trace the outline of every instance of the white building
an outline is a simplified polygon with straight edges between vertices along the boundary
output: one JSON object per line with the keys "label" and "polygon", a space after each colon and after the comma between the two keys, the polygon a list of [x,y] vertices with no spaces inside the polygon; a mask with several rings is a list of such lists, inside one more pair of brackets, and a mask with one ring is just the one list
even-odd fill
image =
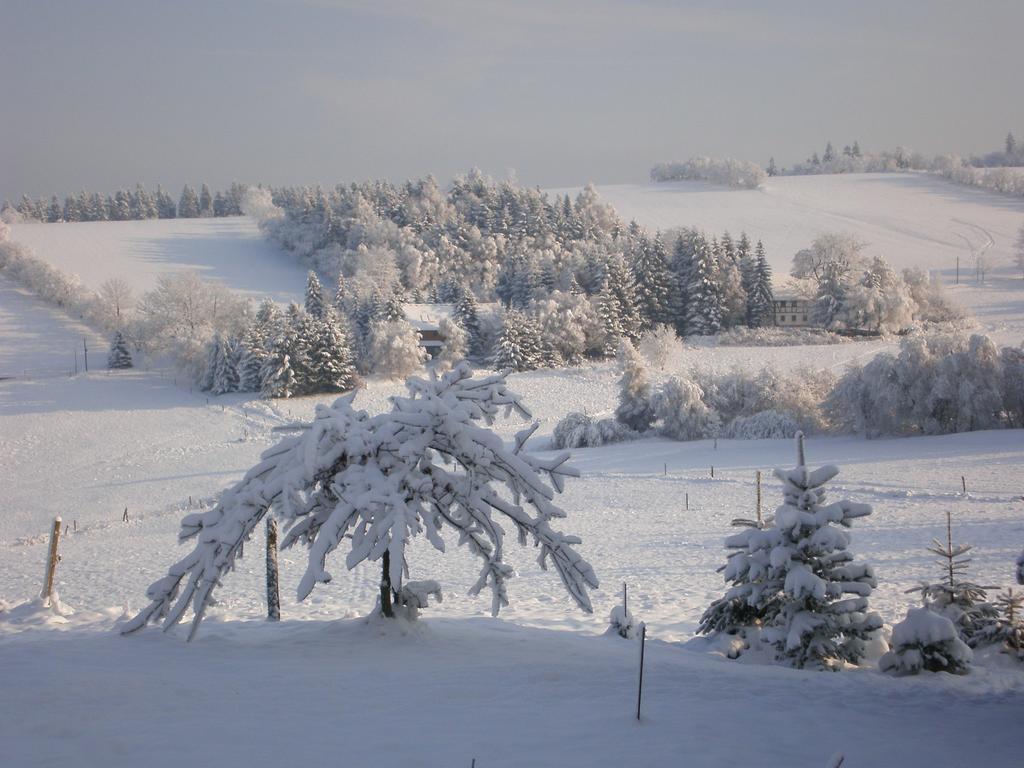
{"label": "white building", "polygon": [[812,300],[792,295],[775,295],[773,302],[775,326],[786,327],[809,327],[815,325],[812,319]]}

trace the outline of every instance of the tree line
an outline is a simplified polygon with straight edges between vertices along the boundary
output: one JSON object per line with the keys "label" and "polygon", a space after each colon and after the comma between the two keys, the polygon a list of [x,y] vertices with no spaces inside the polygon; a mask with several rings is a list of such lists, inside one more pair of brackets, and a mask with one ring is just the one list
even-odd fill
{"label": "tree line", "polygon": [[115,193],[106,195],[96,192],[81,191],[77,194],[66,196],[62,202],[56,195],[34,199],[25,194],[16,207],[6,200],[0,208],[0,217],[49,223],[91,221],[113,221],[237,216],[242,215],[241,204],[247,187],[234,182],[227,190],[212,192],[204,182],[198,192],[190,185],[185,185],[177,201],[159,184],[153,193],[140,184],[131,189],[119,189]]}

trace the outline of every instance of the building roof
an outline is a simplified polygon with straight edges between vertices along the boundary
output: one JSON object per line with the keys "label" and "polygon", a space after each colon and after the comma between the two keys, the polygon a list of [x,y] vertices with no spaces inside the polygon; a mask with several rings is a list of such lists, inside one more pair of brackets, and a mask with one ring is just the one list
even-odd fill
{"label": "building roof", "polygon": [[407,322],[418,330],[434,330],[438,329],[442,320],[446,318],[451,319],[454,311],[454,304],[428,304],[408,303],[403,306]]}

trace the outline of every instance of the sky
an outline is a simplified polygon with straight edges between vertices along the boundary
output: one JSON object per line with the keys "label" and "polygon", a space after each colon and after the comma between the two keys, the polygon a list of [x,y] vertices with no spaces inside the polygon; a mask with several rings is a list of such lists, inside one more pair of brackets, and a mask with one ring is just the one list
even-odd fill
{"label": "sky", "polygon": [[396,181],[432,173],[442,182],[472,167],[541,187],[643,181],[653,163],[705,154],[789,165],[822,150],[826,141],[878,149],[901,145],[924,152],[982,153],[999,148],[1008,129],[1024,137],[1024,104],[1020,50],[1024,3],[944,0],[715,2],[540,0],[261,0],[89,1],[0,0],[0,199],[59,194],[161,183],[175,192],[185,183],[325,184],[384,177]]}

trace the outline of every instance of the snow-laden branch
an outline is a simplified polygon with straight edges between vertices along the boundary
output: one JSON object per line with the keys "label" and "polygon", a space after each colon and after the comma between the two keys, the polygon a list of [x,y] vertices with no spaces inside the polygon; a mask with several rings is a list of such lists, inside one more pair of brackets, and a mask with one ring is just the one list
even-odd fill
{"label": "snow-laden branch", "polygon": [[223,495],[214,510],[185,517],[179,538],[196,540],[195,548],[146,592],[152,602],[122,630],[132,632],[152,621],[174,626],[190,606],[194,613],[190,638],[195,632],[218,584],[233,564],[239,548],[269,509],[290,525],[283,547],[302,542],[310,547],[308,564],[297,591],[301,600],[318,584],[331,581],[327,558],[347,539],[351,542],[345,565],[350,569],[367,560],[376,561],[389,552],[389,581],[397,591],[402,583],[405,545],[420,533],[440,552],[445,550],[442,534],[446,527],[458,532],[458,540],[482,560],[481,573],[470,594],[491,587],[493,614],[508,602],[505,582],[514,572],[503,560],[504,522],[512,524],[522,545],[534,541],[542,569],[552,563],[572,599],[586,612],[592,610],[588,590],[599,585],[592,568],[573,548],[581,539],[556,531],[550,523],[566,513],[552,502],[567,477],[579,476],[562,453],[546,460],[521,450],[533,429],[521,431],[510,448],[488,427],[501,412],[530,416],[517,395],[509,390],[502,374],[476,380],[464,364],[438,379],[413,379],[408,382],[409,396],[392,398],[392,411],[374,417],[353,409],[350,396],[318,408],[314,419],[301,434],[287,438],[263,454],[261,462]]}

